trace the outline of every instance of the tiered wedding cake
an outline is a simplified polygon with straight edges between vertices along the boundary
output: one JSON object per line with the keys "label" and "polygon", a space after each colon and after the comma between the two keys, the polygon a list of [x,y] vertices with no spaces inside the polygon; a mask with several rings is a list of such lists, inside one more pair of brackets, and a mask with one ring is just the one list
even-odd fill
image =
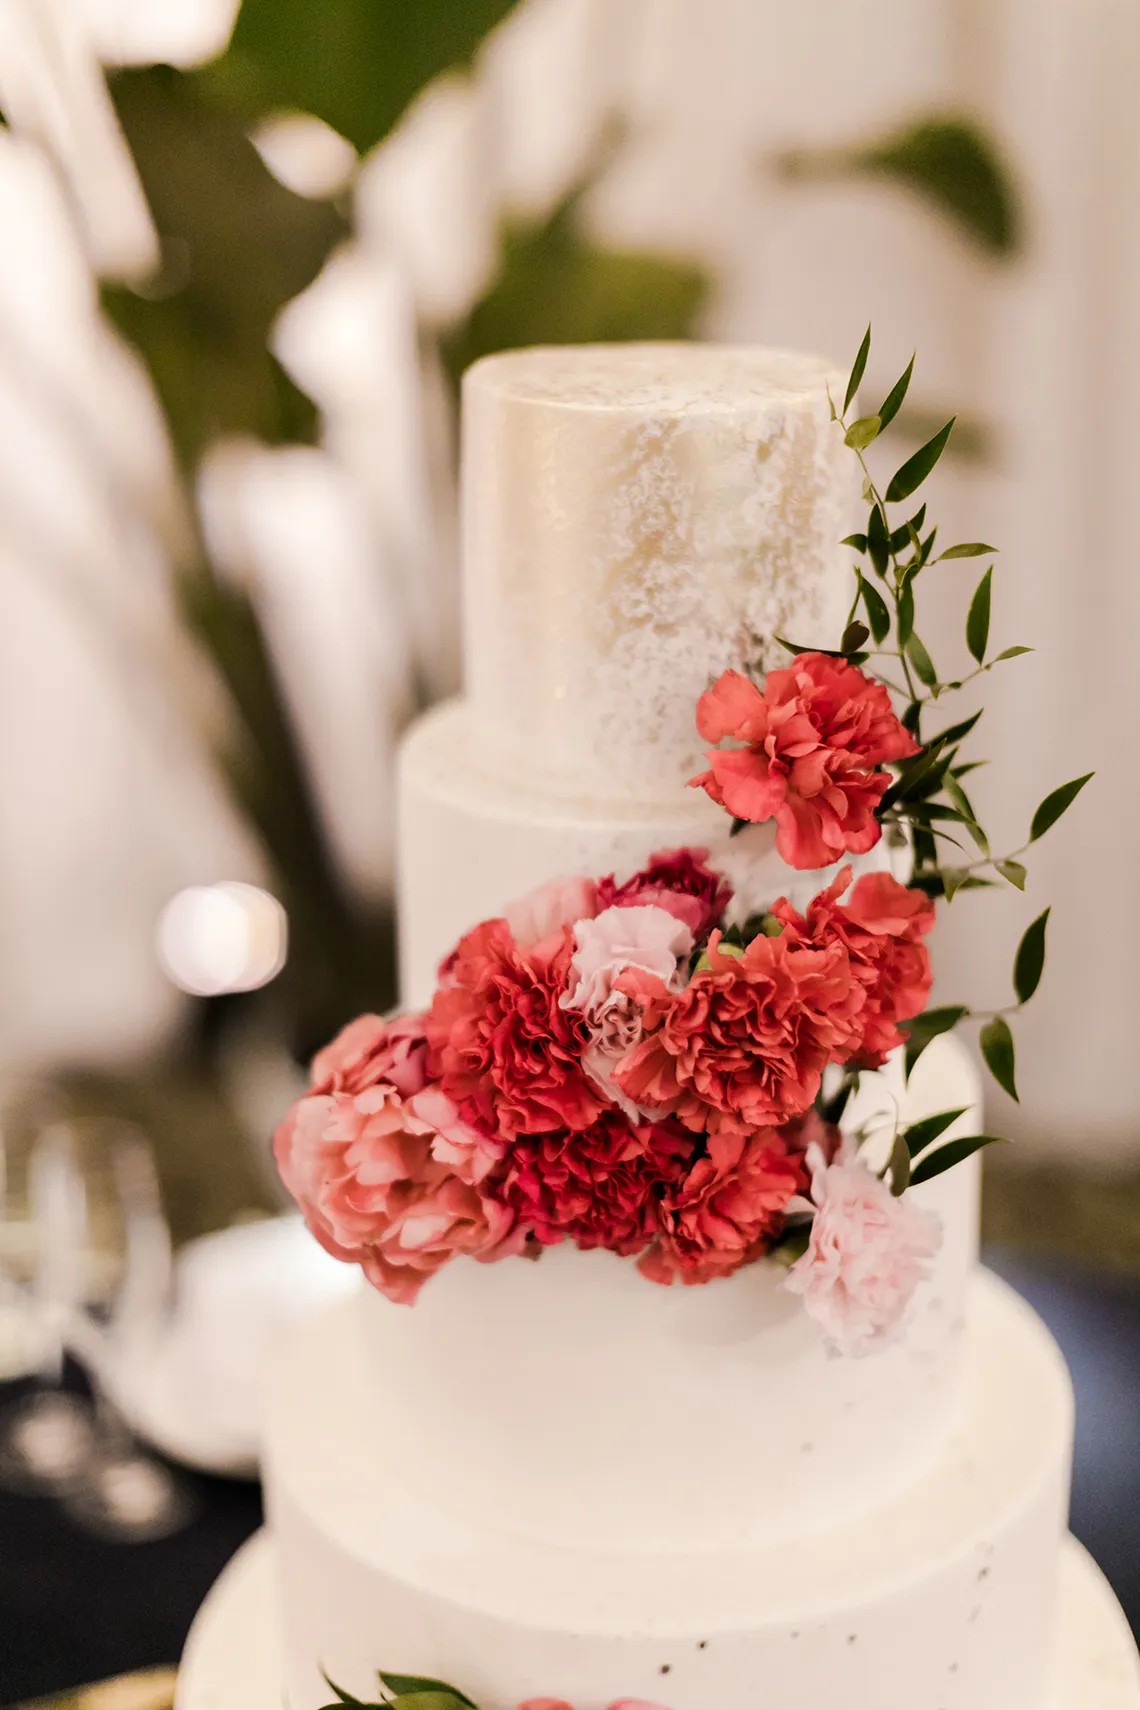
{"label": "tiered wedding cake", "polygon": [[[370,1291],[312,1325],[279,1375],[266,1415],[269,1530],[230,1570],[199,1620],[182,1675],[179,1710],[323,1705],[331,1688],[375,1700],[377,1669],[451,1681],[484,1710],[552,1697],[584,1710],[633,1699],[685,1710],[1135,1710],[1140,1691],[1130,1638],[1103,1582],[1065,1534],[1072,1413],[1068,1375],[1046,1331],[1011,1293],[976,1268],[976,1157],[906,1194],[942,1220],[942,1243],[895,1339],[863,1358],[833,1355],[771,1262],[695,1287],[653,1287],[617,1252],[551,1245],[538,1262],[452,1263],[430,1279],[413,1310]],[[845,384],[825,363],[784,353],[697,346],[517,352],[480,362],[465,381],[464,546],[468,696],[424,718],[405,743],[401,788],[401,949],[408,1006],[429,1004],[439,963],[462,933],[560,872],[627,875],[659,849],[699,845],[732,882],[740,918],[786,894],[802,908],[827,879],[782,865],[769,824],[731,836],[728,816],[686,781],[702,764],[693,705],[727,664],[757,673],[784,660],[774,636],[833,648],[850,604],[850,573],[835,543],[852,528],[858,491],[827,403]],[[863,1079],[844,1126],[965,1111],[948,1134],[975,1132],[978,1089],[966,1054],[948,1037],[931,1044],[905,1087],[897,1061]],[[908,859],[884,838],[854,865],[868,872]]]}

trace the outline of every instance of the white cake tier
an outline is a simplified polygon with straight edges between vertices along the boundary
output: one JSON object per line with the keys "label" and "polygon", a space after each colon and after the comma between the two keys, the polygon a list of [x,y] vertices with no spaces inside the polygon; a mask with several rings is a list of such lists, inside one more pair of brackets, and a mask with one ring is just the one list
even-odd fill
{"label": "white cake tier", "polygon": [[[242,1547],[212,1591],[194,1623],[178,1677],[175,1710],[280,1710],[285,1701],[278,1565],[270,1537],[262,1531]],[[1140,1710],[1140,1661],[1125,1616],[1096,1564],[1071,1536],[1062,1541],[1058,1610],[1045,1700],[1033,1710]],[[878,1710],[878,1698],[863,1706],[847,1696],[841,1681],[840,1698],[845,1710]],[[612,1696],[605,1690],[577,1710],[596,1710]],[[701,1710],[722,1710],[709,1702]]]}
{"label": "white cake tier", "polygon": [[[825,1530],[868,1513],[929,1468],[958,1422],[961,1405],[964,1303],[976,1256],[978,1173],[974,1160],[912,1191],[941,1217],[944,1241],[930,1278],[918,1291],[899,1339],[867,1359],[835,1358],[775,1264],[761,1262],[707,1286],[666,1288],[645,1280],[631,1261],[603,1251],[551,1248],[538,1261],[454,1262],[427,1284],[414,1307],[396,1306],[370,1288],[361,1292],[359,1358],[370,1358],[384,1390],[385,1442],[409,1486],[480,1527],[512,1529],[535,1540],[601,1550],[739,1549]],[[863,1125],[898,1107],[903,1124],[940,1111],[972,1106],[951,1133],[979,1130],[979,1091],[973,1066],[958,1042],[944,1037],[927,1050],[905,1091],[897,1065],[865,1080],[849,1119]]]}
{"label": "white cake tier", "polygon": [[[280,1558],[287,1703],[309,1710],[329,1700],[321,1669],[351,1693],[371,1695],[378,1667],[452,1680],[485,1710],[512,1710],[528,1697],[550,1695],[591,1710],[627,1695],[685,1710],[772,1705],[819,1710],[1040,1710],[1047,1702],[1058,1562],[1068,1491],[1072,1409],[1068,1375],[1053,1341],[1035,1316],[1004,1284],[978,1272],[968,1310],[966,1410],[959,1427],[927,1475],[857,1523],[757,1550],[590,1552],[525,1542],[506,1529],[472,1526],[443,1503],[427,1500],[409,1478],[402,1444],[391,1437],[392,1398],[410,1379],[396,1367],[383,1378],[360,1357],[358,1316],[342,1306],[307,1330],[271,1395],[266,1472],[270,1521]],[[718,1500],[730,1464],[741,1499],[768,1470],[767,1444],[726,1433],[717,1395],[708,1392],[702,1458]],[[662,1423],[659,1397],[651,1391],[638,1399],[647,1444]],[[415,1391],[425,1421],[442,1400],[421,1386]],[[886,1426],[902,1455],[908,1453],[904,1420]],[[615,1463],[608,1478],[615,1490],[628,1469]],[[547,1413],[556,1422],[563,1396],[551,1394]],[[861,1380],[872,1389],[877,1367],[867,1361]],[[863,1476],[855,1453],[847,1477]],[[550,1483],[559,1471],[552,1443]],[[496,1381],[490,1359],[482,1382]]]}
{"label": "white cake tier", "polygon": [[787,660],[773,636],[835,647],[854,588],[840,540],[856,526],[860,472],[830,416],[827,391],[841,398],[845,378],[820,359],[780,351],[679,344],[534,349],[486,357],[465,374],[463,392],[463,538],[466,682],[488,760],[502,776],[534,780],[550,795],[666,802],[700,757],[692,713],[697,697],[726,666]]}
{"label": "white cake tier", "polygon": [[[580,801],[557,801],[530,785],[496,778],[488,772],[467,701],[455,700],[433,710],[414,725],[403,742],[400,758],[398,832],[401,999],[410,1007],[426,1006],[434,989],[437,966],[461,935],[480,920],[493,917],[534,888],[562,875],[629,875],[659,850],[685,845],[705,847],[736,887],[740,918],[786,894],[801,907],[835,874],[791,870],[777,855],[772,824],[750,827],[732,838],[730,817],[701,791],[685,788],[686,772],[677,772],[667,804],[652,809],[630,799],[618,808],[586,794]],[[910,860],[907,848],[889,849],[885,838],[868,855],[851,860],[856,872],[892,867],[901,878]]]}

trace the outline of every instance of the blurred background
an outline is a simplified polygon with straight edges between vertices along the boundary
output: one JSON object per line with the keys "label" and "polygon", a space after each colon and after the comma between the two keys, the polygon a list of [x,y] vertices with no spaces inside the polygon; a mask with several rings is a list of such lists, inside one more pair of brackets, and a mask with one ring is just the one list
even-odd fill
{"label": "blurred background", "polygon": [[[1022,1141],[991,1174],[987,1229],[998,1250],[1076,1258],[1124,1276],[1140,1268],[1140,1081],[1135,1072],[1140,905],[1125,876],[1140,833],[1138,619],[1140,296],[1140,10],[1123,0],[478,0],[3,0],[0,33],[0,1109],[9,1137],[9,1257],[22,1133],[69,1125],[73,1176],[78,1124],[128,1124],[144,1137],[176,1244],[278,1208],[265,1141],[311,1050],[352,1013],[391,1001],[393,750],[410,717],[457,686],[456,395],[461,369],[486,350],[536,342],[693,337],[799,346],[850,362],[868,319],[876,330],[866,393],[883,392],[917,348],[918,372],[893,450],[959,414],[936,502],[950,536],[1001,543],[994,626],[1037,652],[988,681],[977,795],[994,832],[1019,845],[1034,805],[1059,780],[1098,768],[1079,808],[1035,851],[1028,895],[964,895],[936,946],[940,1001],[1003,1002],[1013,948],[1030,917],[1054,902],[1047,984],[1018,1027],[1020,1108],[994,1097],[993,1122]],[[947,565],[924,634],[952,649],[974,578]],[[8,1369],[30,1361],[9,1336]]]}

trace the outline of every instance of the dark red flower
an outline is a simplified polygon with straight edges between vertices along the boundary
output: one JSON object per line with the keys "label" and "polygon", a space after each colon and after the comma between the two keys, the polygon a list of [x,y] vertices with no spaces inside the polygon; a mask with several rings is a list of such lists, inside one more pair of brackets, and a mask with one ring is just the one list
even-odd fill
{"label": "dark red flower", "polygon": [[624,1255],[642,1252],[656,1233],[658,1205],[665,1190],[682,1178],[695,1147],[694,1138],[677,1124],[649,1122],[634,1125],[618,1110],[608,1111],[586,1130],[519,1137],[509,1151],[501,1178],[488,1190],[530,1234],[545,1246],[569,1240],[586,1249],[600,1247]]}
{"label": "dark red flower", "polygon": [[759,1129],[746,1134],[711,1134],[707,1154],[695,1161],[684,1180],[665,1192],[659,1207],[659,1239],[639,1263],[643,1274],[656,1282],[697,1284],[728,1275],[765,1254],[781,1232],[789,1201],[806,1187],[808,1178],[803,1151],[777,1129]]}
{"label": "dark red flower", "polygon": [[644,867],[619,886],[612,874],[600,880],[597,887],[598,913],[610,906],[656,905],[669,912],[691,929],[695,941],[701,942],[719,922],[732,896],[731,888],[720,874],[707,865],[708,850],[701,848],[681,848],[657,852]]}
{"label": "dark red flower", "polygon": [[483,922],[462,940],[449,961],[446,982],[439,988],[423,1023],[428,1043],[428,1071],[468,1123],[502,1139],[563,1128],[576,1131],[588,1127],[606,1106],[604,1097],[582,1069],[581,1052],[587,1037],[582,1017],[558,1005],[566,986],[573,944],[569,928],[524,949],[516,943],[504,919]]}

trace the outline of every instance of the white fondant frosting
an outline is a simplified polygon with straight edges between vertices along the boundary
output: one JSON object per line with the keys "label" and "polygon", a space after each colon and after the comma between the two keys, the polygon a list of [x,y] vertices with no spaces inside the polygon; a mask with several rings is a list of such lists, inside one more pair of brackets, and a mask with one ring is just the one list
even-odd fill
{"label": "white fondant frosting", "polygon": [[[516,1529],[536,1541],[607,1550],[742,1548],[817,1532],[871,1511],[928,1469],[957,1423],[960,1407],[964,1301],[976,1257],[977,1169],[975,1160],[914,1191],[943,1221],[942,1248],[897,1340],[866,1360],[833,1357],[775,1263],[761,1262],[708,1286],[666,1288],[645,1280],[630,1261],[605,1252],[552,1247],[537,1261],[454,1262],[426,1285],[413,1309],[395,1305],[369,1288],[361,1297],[362,1340],[385,1390],[386,1442],[409,1486],[482,1527]],[[904,1092],[899,1074],[870,1076],[850,1116],[860,1125],[892,1120],[895,1103],[904,1123],[947,1109],[971,1107],[954,1132],[978,1132],[981,1100],[972,1067],[958,1043],[945,1037],[931,1045]]]}
{"label": "white fondant frosting", "polygon": [[[409,1479],[402,1440],[391,1436],[392,1398],[403,1378],[398,1368],[381,1375],[363,1352],[359,1314],[348,1303],[308,1329],[271,1398],[267,1498],[281,1563],[288,1701],[295,1710],[313,1710],[328,1698],[321,1668],[350,1692],[368,1693],[379,1665],[453,1680],[485,1710],[512,1710],[529,1696],[556,1696],[583,1710],[599,1710],[618,1696],[652,1699],[678,1710],[769,1704],[831,1710],[837,1701],[867,1710],[1038,1710],[1045,1703],[1058,1559],[1068,1488],[1072,1400],[1067,1373],[1048,1332],[1005,1286],[978,1272],[968,1308],[964,1415],[928,1472],[855,1523],[839,1519],[824,1532],[747,1549],[711,1550],[685,1545],[683,1513],[672,1549],[584,1550],[524,1539],[505,1525],[474,1525]],[[703,1454],[712,1493],[726,1501],[722,1467],[729,1464],[743,1495],[764,1466],[769,1446],[732,1428],[710,1395]],[[660,1423],[658,1399],[650,1393],[630,1400],[648,1443]],[[906,1422],[886,1425],[903,1452]],[[552,1446],[549,1488],[560,1478],[556,1447]],[[425,1417],[435,1399],[419,1392]],[[480,1382],[495,1381],[490,1361]]]}
{"label": "white fondant frosting", "polygon": [[[272,1540],[264,1530],[242,1548],[211,1592],[194,1624],[177,1682],[176,1710],[279,1710],[286,1699],[283,1682],[282,1637],[278,1565]],[[1107,1582],[1085,1550],[1071,1536],[1062,1540],[1058,1615],[1045,1700],[1033,1710],[1140,1710],[1140,1660],[1129,1625]],[[667,1694],[668,1682],[663,1680],[660,1690]]]}

